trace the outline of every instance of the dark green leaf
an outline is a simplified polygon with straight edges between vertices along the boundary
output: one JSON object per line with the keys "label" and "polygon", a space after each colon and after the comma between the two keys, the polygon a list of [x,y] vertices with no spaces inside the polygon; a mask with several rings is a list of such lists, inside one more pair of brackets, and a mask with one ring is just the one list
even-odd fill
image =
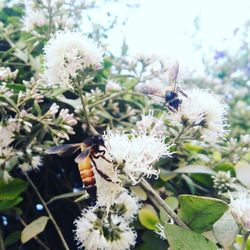
{"label": "dark green leaf", "polygon": [[18,231],[14,232],[9,235],[8,236],[4,241],[4,245],[6,248],[11,245],[15,243],[20,240],[21,235],[21,231]]}
{"label": "dark green leaf", "polygon": [[154,232],[150,231],[148,231],[142,235],[142,238],[143,242],[138,249],[141,250],[153,250],[151,249],[160,250],[165,250],[167,249],[167,245],[166,241],[162,240],[159,235],[158,235]]}
{"label": "dark green leaf", "polygon": [[14,199],[20,194],[27,188],[27,183],[24,181],[20,179],[14,179],[7,183],[0,181],[0,200],[12,200]]}
{"label": "dark green leaf", "polygon": [[20,203],[23,199],[20,197],[15,198],[17,199],[11,200],[6,200],[0,201],[0,211],[4,211],[5,210],[13,207]]}
{"label": "dark green leaf", "polygon": [[202,235],[198,233],[188,230],[172,224],[167,224],[165,227],[165,233],[171,249],[172,250],[217,250],[217,245],[207,239]]}
{"label": "dark green leaf", "polygon": [[218,172],[219,171],[230,171],[231,175],[235,177],[236,175],[235,171],[234,166],[232,163],[228,162],[224,162],[224,163],[219,164],[213,169]]}
{"label": "dark green leaf", "polygon": [[228,208],[228,204],[223,201],[218,199],[208,197],[204,197],[191,195],[180,195],[179,198],[180,208],[179,215],[184,222],[193,230],[198,232],[202,232],[207,231],[211,229],[213,224],[223,215]]}

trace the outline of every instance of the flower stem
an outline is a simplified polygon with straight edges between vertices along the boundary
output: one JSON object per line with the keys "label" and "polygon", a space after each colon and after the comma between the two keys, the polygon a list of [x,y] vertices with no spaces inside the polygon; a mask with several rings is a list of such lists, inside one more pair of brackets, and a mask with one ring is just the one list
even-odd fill
{"label": "flower stem", "polygon": [[174,221],[176,224],[184,228],[189,229],[187,226],[177,215],[168,205],[160,196],[151,186],[143,177],[141,180],[141,184],[142,188],[150,194],[167,213]]}
{"label": "flower stem", "polygon": [[37,195],[44,207],[51,221],[54,225],[57,232],[61,240],[63,245],[66,250],[70,250],[70,249],[67,244],[60,229],[55,220],[48,207],[46,203],[39,192],[35,185],[29,177],[27,173],[24,172],[24,174],[28,181],[31,185]]}
{"label": "flower stem", "polygon": [[1,250],[5,250],[4,243],[2,233],[1,227],[0,229],[0,248]]}
{"label": "flower stem", "polygon": [[244,234],[243,241],[241,246],[241,250],[245,250],[246,248],[247,242],[250,232],[248,231]]}
{"label": "flower stem", "polygon": [[78,93],[80,98],[83,110],[84,116],[86,121],[87,131],[91,132],[93,135],[97,135],[99,134],[91,124],[88,116],[88,112],[87,112],[84,98],[82,94],[82,90],[80,84],[77,84]]}

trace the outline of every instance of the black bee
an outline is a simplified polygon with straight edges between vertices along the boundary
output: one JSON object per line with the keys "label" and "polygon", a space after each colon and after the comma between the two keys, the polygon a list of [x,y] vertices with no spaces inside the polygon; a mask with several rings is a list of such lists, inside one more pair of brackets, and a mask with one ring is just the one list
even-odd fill
{"label": "black bee", "polygon": [[143,84],[138,85],[138,88],[139,92],[149,95],[157,96],[163,98],[164,100],[165,105],[173,112],[179,111],[178,110],[181,105],[182,101],[179,97],[179,93],[186,97],[188,96],[182,91],[181,91],[179,87],[176,87],[178,73],[179,71],[179,65],[177,61],[170,69],[169,72],[169,84],[174,85],[172,89],[166,89],[164,90],[154,86],[147,86],[147,84],[146,83],[143,87]]}
{"label": "black bee", "polygon": [[183,100],[179,99],[178,92],[180,92],[183,96],[187,97],[187,95],[182,91],[178,88],[177,87],[177,91],[171,90],[167,90],[165,93],[165,103],[168,108],[172,111],[178,111],[179,108],[182,102],[182,101]]}

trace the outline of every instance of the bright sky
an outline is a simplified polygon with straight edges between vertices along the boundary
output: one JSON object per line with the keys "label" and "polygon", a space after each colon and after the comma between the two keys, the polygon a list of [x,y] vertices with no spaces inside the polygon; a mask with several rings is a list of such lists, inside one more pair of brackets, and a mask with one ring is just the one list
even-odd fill
{"label": "bright sky", "polygon": [[137,52],[155,53],[160,55],[173,57],[179,59],[180,63],[186,66],[188,65],[192,68],[198,66],[200,58],[194,55],[194,53],[191,39],[191,35],[194,31],[193,21],[198,15],[201,19],[201,29],[200,36],[204,42],[204,46],[208,48],[211,47],[222,49],[224,43],[223,38],[232,36],[234,29],[241,26],[250,16],[250,0],[157,0],[141,0],[141,6],[131,12],[127,25],[124,27],[118,27],[112,32],[108,40],[110,50],[115,54],[119,54],[122,41],[125,35],[129,48],[129,54],[133,54]]}

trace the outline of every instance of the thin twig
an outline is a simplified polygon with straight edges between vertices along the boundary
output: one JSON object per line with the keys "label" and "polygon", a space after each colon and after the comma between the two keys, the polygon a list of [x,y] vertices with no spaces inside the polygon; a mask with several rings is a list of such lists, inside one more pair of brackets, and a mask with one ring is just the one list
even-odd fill
{"label": "thin twig", "polygon": [[241,250],[245,250],[246,248],[247,242],[250,232],[248,231],[244,234],[243,239],[243,241],[241,246]]}
{"label": "thin twig", "polygon": [[60,229],[55,220],[48,207],[46,203],[39,192],[35,185],[29,177],[27,173],[24,172],[24,174],[26,177],[28,181],[31,185],[38,197],[42,203],[50,219],[54,225],[57,232],[61,240],[63,245],[66,250],[70,250],[70,249],[67,244]]}
{"label": "thin twig", "polygon": [[1,250],[5,250],[4,243],[2,233],[1,227],[0,229],[0,248]]}
{"label": "thin twig", "polygon": [[88,116],[88,111],[87,113],[85,102],[82,94],[82,90],[80,84],[77,84],[78,93],[80,98],[83,110],[84,116],[84,117],[86,121],[87,130],[93,134],[93,135],[97,135],[99,134],[91,124]]}
{"label": "thin twig", "polygon": [[174,221],[176,224],[184,228],[189,229],[187,226],[168,205],[160,196],[151,186],[144,178],[142,178],[140,183],[143,189],[146,191],[151,194],[158,203],[167,213]]}

